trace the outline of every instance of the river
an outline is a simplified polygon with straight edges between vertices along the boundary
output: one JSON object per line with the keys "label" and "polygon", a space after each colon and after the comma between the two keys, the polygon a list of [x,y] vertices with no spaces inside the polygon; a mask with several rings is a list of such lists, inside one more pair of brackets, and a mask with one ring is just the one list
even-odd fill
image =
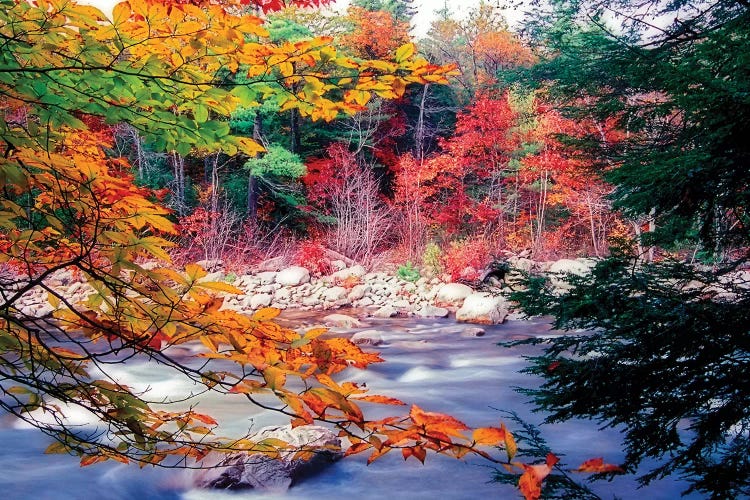
{"label": "river", "polygon": [[[165,499],[200,500],[214,499],[251,500],[269,499],[300,500],[316,499],[337,500],[414,499],[435,500],[495,498],[520,498],[513,486],[491,483],[492,470],[480,459],[461,460],[429,455],[425,466],[414,460],[404,462],[399,453],[388,455],[367,466],[366,455],[349,457],[337,463],[322,473],[295,486],[282,496],[248,491],[227,493],[192,489],[186,471],[147,468],[107,463],[81,469],[76,458],[58,455],[44,455],[43,451],[49,443],[41,434],[6,418],[0,424],[0,494],[3,499],[68,500],[125,500]],[[486,332],[482,337],[462,337],[462,331],[473,326],[457,324],[453,321],[396,318],[388,320],[366,319],[367,326],[352,330],[333,329],[337,334],[346,335],[363,330],[377,330],[385,344],[375,347],[386,361],[365,371],[349,370],[343,374],[345,379],[367,384],[372,394],[386,394],[431,411],[451,414],[471,426],[497,426],[502,419],[512,430],[514,425],[497,410],[511,410],[534,425],[540,423],[544,415],[532,413],[530,405],[513,388],[517,386],[532,387],[540,381],[518,371],[524,367],[523,356],[536,352],[534,347],[507,349],[496,346],[498,342],[530,336],[555,335],[544,320],[516,321],[484,328]],[[575,467],[588,458],[603,456],[607,462],[618,463],[623,459],[619,433],[614,429],[598,430],[596,422],[573,421],[562,424],[541,426],[544,437],[566,464]],[[239,397],[210,398],[202,402],[197,410],[217,417],[227,434],[284,422],[278,416],[251,408]],[[668,478],[639,490],[633,476],[621,476],[610,482],[595,483],[592,488],[603,498],[640,499],[677,499],[688,484]],[[151,387],[154,394],[173,395],[191,390],[183,382],[155,371],[145,364],[133,363],[121,368],[120,377],[130,385]],[[287,324],[304,326],[319,319],[306,313],[285,313],[282,317]],[[399,407],[384,407],[383,412],[399,415],[403,410]]]}

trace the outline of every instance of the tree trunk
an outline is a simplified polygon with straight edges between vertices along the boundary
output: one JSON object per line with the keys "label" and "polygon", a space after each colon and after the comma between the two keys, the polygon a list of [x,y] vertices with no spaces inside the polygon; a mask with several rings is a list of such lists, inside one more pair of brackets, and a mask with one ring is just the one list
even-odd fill
{"label": "tree trunk", "polygon": [[426,137],[425,130],[425,104],[429,88],[429,84],[425,84],[420,102],[418,118],[415,133],[415,152],[416,160],[421,163],[423,162],[425,150],[425,141]]}

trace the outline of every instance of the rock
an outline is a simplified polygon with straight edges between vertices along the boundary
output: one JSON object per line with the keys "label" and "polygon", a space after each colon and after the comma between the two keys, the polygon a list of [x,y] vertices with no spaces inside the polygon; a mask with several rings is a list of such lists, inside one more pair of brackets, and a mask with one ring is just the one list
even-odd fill
{"label": "rock", "polygon": [[390,306],[384,306],[373,313],[373,317],[380,318],[390,318],[398,315],[398,311],[394,307]]}
{"label": "rock", "polygon": [[531,260],[526,258],[513,256],[508,258],[508,262],[513,268],[529,273],[532,269],[535,263]]}
{"label": "rock", "polygon": [[355,301],[363,298],[371,289],[370,285],[361,284],[353,287],[351,291],[348,295],[348,299],[351,301]]}
{"label": "rock", "polygon": [[323,321],[326,326],[329,326],[345,328],[350,328],[361,327],[362,323],[356,318],[347,315],[341,314],[331,314],[324,317]]}
{"label": "rock", "polygon": [[199,279],[198,282],[202,283],[203,282],[220,282],[224,281],[225,275],[222,271],[216,271],[208,273],[204,277]]}
{"label": "rock", "polygon": [[265,272],[261,272],[256,275],[262,285],[268,285],[274,283],[276,278],[277,272],[273,271],[267,271]]}
{"label": "rock", "polygon": [[292,292],[287,288],[279,288],[274,294],[274,300],[282,302],[287,302],[291,300]]}
{"label": "rock", "polygon": [[375,330],[365,330],[367,331],[356,332],[350,339],[352,343],[359,345],[366,345],[377,346],[383,344],[384,342],[380,333]]}
{"label": "rock", "polygon": [[258,264],[257,269],[258,272],[271,272],[269,271],[277,272],[285,267],[283,257],[273,257],[275,258],[268,259]]}
{"label": "rock", "polygon": [[464,322],[480,324],[499,324],[504,321],[508,313],[508,305],[504,298],[484,293],[475,293],[466,297],[461,308],[456,311],[456,320],[460,322]]}
{"label": "rock", "polygon": [[272,301],[272,296],[269,294],[256,294],[252,296],[251,295],[249,304],[252,309],[258,309],[262,307],[266,307],[270,305]]}
{"label": "rock", "polygon": [[344,270],[347,266],[347,265],[344,261],[340,260],[334,260],[330,262],[331,268],[332,268],[337,271]]}
{"label": "rock", "polygon": [[211,259],[207,260],[200,260],[195,263],[200,266],[208,272],[214,272],[222,269],[223,265],[223,261],[219,259]]}
{"label": "rock", "polygon": [[297,286],[310,281],[310,273],[306,268],[298,266],[293,266],[280,271],[275,277],[275,282],[283,286]]}
{"label": "rock", "polygon": [[[229,454],[211,452],[200,464],[211,468],[199,470],[192,479],[195,487],[219,489],[246,489],[253,488],[267,491],[284,492],[295,482],[324,468],[343,456],[340,439],[328,429],[317,426],[302,426],[294,428],[290,425],[265,428],[248,439],[257,442],[266,439],[276,439],[288,443],[290,447],[289,451],[282,451],[279,458],[275,459],[259,453],[247,452],[237,452]],[[301,449],[308,449],[314,452],[309,460],[295,459],[295,453]]]}
{"label": "rock", "polygon": [[470,286],[458,283],[447,283],[438,290],[435,300],[435,304],[439,307],[460,307],[466,298],[474,292]]}
{"label": "rock", "polygon": [[415,311],[416,316],[428,318],[429,317],[435,317],[444,318],[449,315],[449,310],[444,308],[437,307],[430,305],[425,305]]}
{"label": "rock", "polygon": [[347,298],[349,292],[346,288],[337,286],[326,290],[323,294],[322,299],[328,302],[335,302]]}
{"label": "rock", "polygon": [[336,272],[331,275],[331,279],[335,281],[342,281],[350,277],[358,277],[360,278],[366,275],[366,269],[360,265],[356,265],[351,267],[340,270]]}
{"label": "rock", "polygon": [[565,279],[565,275],[571,275],[584,276],[590,273],[591,269],[595,266],[597,260],[591,259],[561,259],[551,264],[547,271],[550,275],[550,281],[553,287],[559,292],[563,292],[568,290],[572,287]]}
{"label": "rock", "polygon": [[374,304],[373,300],[369,297],[364,297],[353,304],[357,307],[366,307],[371,306]]}
{"label": "rock", "polygon": [[302,305],[306,307],[308,307],[315,308],[320,306],[321,304],[319,297],[315,296],[307,296],[302,299]]}
{"label": "rock", "polygon": [[404,299],[399,299],[401,300],[394,301],[392,305],[394,308],[401,309],[410,309],[412,304],[408,300]]}
{"label": "rock", "polygon": [[465,329],[461,331],[461,336],[464,337],[481,337],[485,335],[485,330],[481,328],[477,327],[471,327]]}

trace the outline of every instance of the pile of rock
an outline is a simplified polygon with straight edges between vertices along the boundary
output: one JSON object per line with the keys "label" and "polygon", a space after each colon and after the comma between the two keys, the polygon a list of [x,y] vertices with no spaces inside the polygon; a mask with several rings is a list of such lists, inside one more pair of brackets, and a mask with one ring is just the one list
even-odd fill
{"label": "pile of rock", "polygon": [[[249,313],[264,307],[303,310],[333,310],[351,307],[368,311],[368,315],[378,318],[388,318],[397,316],[446,317],[453,313],[458,321],[481,324],[501,324],[508,315],[511,307],[502,290],[492,293],[475,291],[469,286],[458,283],[446,283],[437,278],[421,277],[414,283],[385,272],[369,272],[361,265],[348,265],[342,261],[333,266],[338,270],[327,276],[315,277],[305,267],[293,266],[273,271],[271,265],[257,272],[237,276],[223,271],[219,262],[206,263],[205,267],[211,271],[203,280],[228,282],[242,291],[242,295],[225,295],[223,308]],[[552,283],[561,294],[567,286],[564,276],[571,273],[581,275],[589,272],[595,261],[588,259],[562,260],[551,263],[537,263],[523,258],[510,263],[517,269],[549,272]],[[93,289],[66,271],[52,275],[48,284],[73,303],[83,300]],[[41,317],[53,311],[45,291],[35,289],[28,292],[18,302],[19,310],[29,317]],[[331,320],[329,324],[349,328],[356,327],[350,319]]]}

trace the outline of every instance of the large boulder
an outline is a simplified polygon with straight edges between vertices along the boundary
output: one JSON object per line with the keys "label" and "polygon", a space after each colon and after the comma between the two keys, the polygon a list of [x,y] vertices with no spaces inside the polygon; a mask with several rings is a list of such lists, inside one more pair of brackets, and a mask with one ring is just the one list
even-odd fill
{"label": "large boulder", "polygon": [[435,300],[436,307],[460,307],[466,298],[474,292],[472,288],[464,284],[456,283],[447,283],[438,290]]}
{"label": "large boulder", "polygon": [[456,321],[463,322],[489,325],[502,323],[508,314],[509,307],[505,299],[500,296],[483,293],[475,293],[466,297],[461,308],[456,311]]}
{"label": "large boulder", "polygon": [[293,266],[283,270],[276,274],[275,278],[275,282],[283,286],[296,286],[310,282],[310,273],[306,268],[298,266]]}
{"label": "large boulder", "polygon": [[564,292],[570,289],[571,285],[566,280],[567,275],[585,276],[590,273],[597,261],[593,259],[582,259],[563,259],[553,262],[546,271],[550,276],[550,281],[553,287],[559,292]]}
{"label": "large boulder", "polygon": [[[289,448],[281,452],[279,458],[271,458],[267,455],[251,451],[243,451],[226,454],[213,452],[200,463],[206,468],[195,473],[193,480],[194,485],[201,488],[228,489],[248,489],[252,488],[275,492],[284,492],[297,481],[317,472],[339,459],[342,455],[340,439],[328,429],[317,426],[302,426],[294,428],[290,425],[265,428],[248,439],[259,444],[268,439],[268,444],[278,446],[277,440],[287,443]],[[301,450],[310,451],[308,460],[296,453]]]}

